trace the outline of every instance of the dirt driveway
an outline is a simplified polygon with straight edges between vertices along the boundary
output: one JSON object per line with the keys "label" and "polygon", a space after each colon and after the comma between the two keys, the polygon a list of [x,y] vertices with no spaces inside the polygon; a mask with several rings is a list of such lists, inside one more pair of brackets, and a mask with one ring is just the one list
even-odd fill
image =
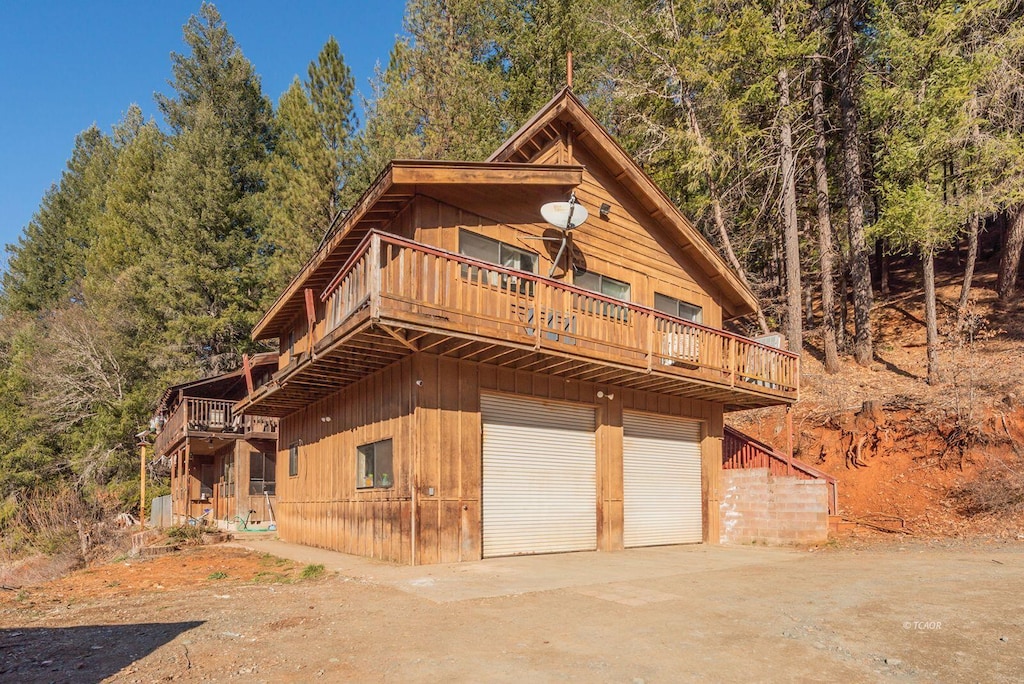
{"label": "dirt driveway", "polygon": [[[124,562],[87,571],[54,583],[0,596],[0,681],[268,681],[649,682],[710,681],[1020,681],[1024,676],[1024,544],[1000,544],[945,548],[921,544],[850,547],[811,552],[756,548],[681,547],[495,560],[447,566],[396,567],[341,555],[262,541],[262,550],[294,557],[294,562],[239,548],[207,547],[147,561]],[[300,579],[305,563],[322,563],[329,570],[321,579]]]}

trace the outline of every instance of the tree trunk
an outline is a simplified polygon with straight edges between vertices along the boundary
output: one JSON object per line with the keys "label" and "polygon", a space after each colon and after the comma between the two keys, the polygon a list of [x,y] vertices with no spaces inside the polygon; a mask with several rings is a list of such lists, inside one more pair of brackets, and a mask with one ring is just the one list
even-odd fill
{"label": "tree trunk", "polygon": [[813,308],[813,286],[809,284],[808,286],[804,287],[804,301],[805,323],[807,327],[812,328],[815,323],[815,318]]}
{"label": "tree trunk", "polygon": [[[822,319],[822,341],[825,371],[830,374],[838,372],[839,366],[835,316],[835,299],[833,275],[834,260],[827,165],[827,147],[825,113],[822,78],[822,58],[816,54],[812,59],[813,74],[811,87],[812,101],[812,115],[815,138],[813,157],[817,207]],[[816,28],[820,17],[815,7],[814,18]]]}
{"label": "tree trunk", "polygon": [[925,247],[922,254],[926,320],[927,342],[927,383],[933,386],[940,381],[938,347],[938,327],[937,320],[935,274],[934,267],[934,250],[930,247]]}
{"label": "tree trunk", "polygon": [[1014,207],[1000,260],[997,289],[999,302],[1004,304],[1009,303],[1015,294],[1021,255],[1021,251],[1024,246],[1024,205]]}
{"label": "tree trunk", "polygon": [[884,299],[888,299],[890,292],[890,260],[887,251],[884,239],[879,238],[876,242],[875,249],[875,255],[878,271],[879,294]]}
{"label": "tree trunk", "polygon": [[779,105],[781,112],[780,137],[780,161],[782,180],[780,208],[783,220],[787,302],[787,328],[786,332],[790,351],[800,354],[802,350],[803,337],[802,330],[802,291],[796,189],[796,168],[793,149],[789,91],[790,87],[788,70],[783,66],[778,72],[777,78],[780,89]]}
{"label": "tree trunk", "polygon": [[847,338],[848,336],[849,319],[848,304],[849,297],[848,276],[848,267],[845,259],[842,259],[839,271],[838,303],[839,315],[839,325],[837,329],[837,342],[841,350],[848,351],[849,342]]}
{"label": "tree trunk", "polygon": [[968,235],[968,251],[964,271],[964,277],[958,304],[957,325],[957,331],[962,330],[965,323],[973,276],[977,259],[980,225],[982,218],[978,213],[971,217]]}
{"label": "tree trunk", "polygon": [[839,0],[836,6],[839,102],[842,135],[844,188],[850,249],[850,275],[853,294],[855,332],[854,353],[857,363],[865,367],[872,362],[873,350],[871,323],[872,289],[868,250],[864,232],[863,194],[856,94],[855,90],[852,0]]}
{"label": "tree trunk", "polygon": [[[711,200],[713,220],[722,242],[722,247],[730,264],[734,269],[742,282],[747,288],[752,290],[747,276],[732,247],[721,206],[721,199],[716,185],[708,172],[706,179]],[[684,99],[688,117],[688,124],[697,141],[699,146],[704,146],[702,131],[691,102]],[[759,326],[763,334],[768,334],[770,330],[759,302],[755,311]]]}

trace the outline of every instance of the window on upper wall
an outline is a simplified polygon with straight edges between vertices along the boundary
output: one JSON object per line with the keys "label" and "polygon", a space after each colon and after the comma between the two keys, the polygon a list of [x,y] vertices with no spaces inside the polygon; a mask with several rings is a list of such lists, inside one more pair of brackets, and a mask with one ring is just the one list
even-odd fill
{"label": "window on upper wall", "polygon": [[698,306],[656,292],[654,306],[655,310],[695,323],[702,324],[702,308]]}
{"label": "window on upper wall", "polygon": [[357,447],[357,489],[390,488],[394,485],[393,460],[392,439],[387,439]]}
{"label": "window on upper wall", "polygon": [[268,495],[275,496],[275,480],[276,454],[252,451],[250,457],[249,494],[257,496]]}
{"label": "window on upper wall", "polygon": [[[586,272],[574,274],[574,283],[577,287],[627,302],[630,301],[631,289],[630,284],[593,272]],[[605,302],[601,302],[591,312],[613,317],[624,321],[628,320],[628,308],[616,306]]]}
{"label": "window on upper wall", "polygon": [[289,476],[293,477],[298,475],[299,457],[299,447],[298,443],[294,443],[289,446]]}
{"label": "window on upper wall", "polygon": [[[498,265],[510,269],[536,273],[538,260],[537,254],[485,236],[464,229],[459,231],[459,252],[466,256]],[[462,277],[476,281],[481,278],[481,271],[485,281],[506,290],[514,290],[524,294],[533,294],[533,283],[506,274],[488,271],[474,266],[464,265],[462,269]]]}

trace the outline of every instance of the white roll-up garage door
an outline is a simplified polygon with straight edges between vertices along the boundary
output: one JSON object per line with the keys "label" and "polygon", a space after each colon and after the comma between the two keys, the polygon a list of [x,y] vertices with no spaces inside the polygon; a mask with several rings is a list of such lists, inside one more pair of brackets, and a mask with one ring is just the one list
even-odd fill
{"label": "white roll-up garage door", "polygon": [[702,533],[700,425],[697,421],[625,411],[623,417],[624,546],[631,547],[702,542]]}
{"label": "white roll-up garage door", "polygon": [[595,417],[593,408],[518,397],[483,394],[481,398],[483,433],[482,523],[484,557],[589,550],[596,550],[596,484]]}

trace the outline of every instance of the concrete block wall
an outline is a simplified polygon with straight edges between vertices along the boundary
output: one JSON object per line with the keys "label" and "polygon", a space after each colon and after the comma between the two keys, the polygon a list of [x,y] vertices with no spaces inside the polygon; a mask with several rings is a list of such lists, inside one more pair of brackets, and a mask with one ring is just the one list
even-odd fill
{"label": "concrete block wall", "polygon": [[828,489],[825,481],[784,476],[772,476],[767,468],[754,469],[731,469],[722,471],[721,528],[721,542],[735,544],[762,543],[772,545],[799,545],[826,542],[828,530]]}

